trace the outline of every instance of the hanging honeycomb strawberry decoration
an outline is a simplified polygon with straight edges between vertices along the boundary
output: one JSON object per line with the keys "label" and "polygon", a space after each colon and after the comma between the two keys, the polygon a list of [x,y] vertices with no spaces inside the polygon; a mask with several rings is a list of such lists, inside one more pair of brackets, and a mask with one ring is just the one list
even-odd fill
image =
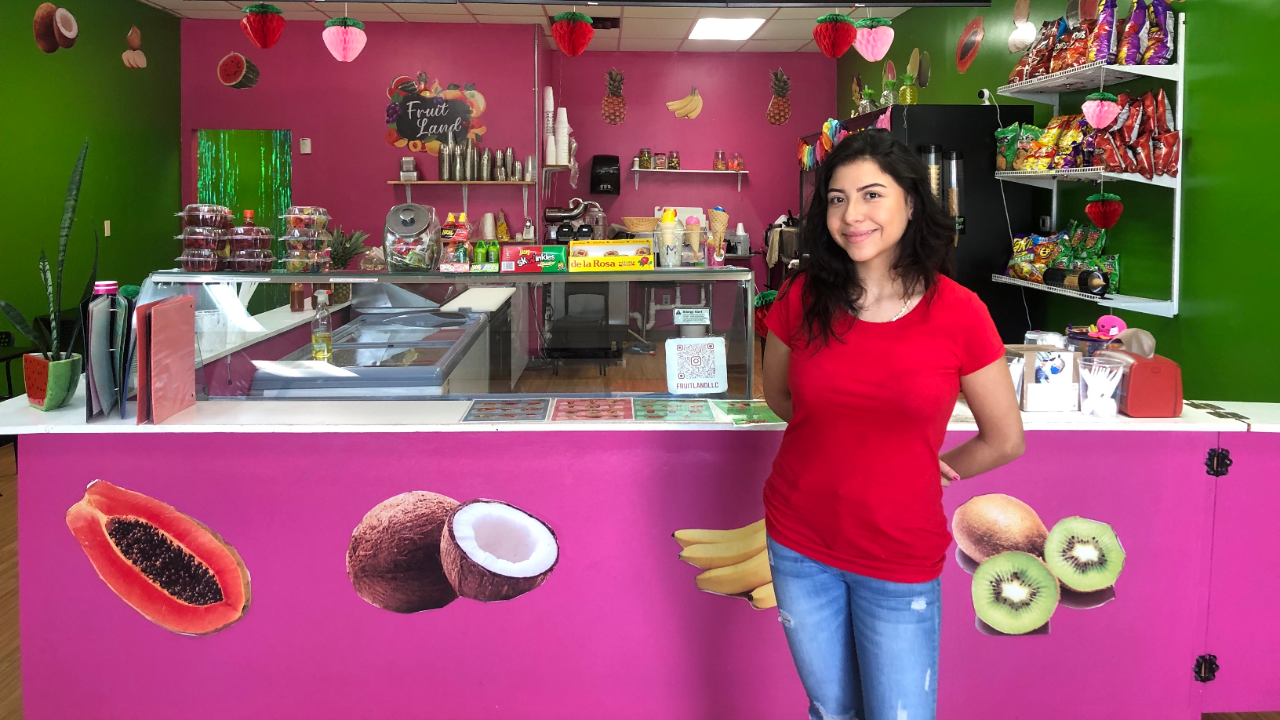
{"label": "hanging honeycomb strawberry decoration", "polygon": [[242,11],[244,15],[241,20],[241,27],[245,34],[258,48],[267,49],[272,47],[279,41],[286,23],[280,8],[266,3],[256,3],[244,7]]}
{"label": "hanging honeycomb strawberry decoration", "polygon": [[553,16],[552,35],[557,47],[569,57],[577,57],[584,52],[594,35],[593,19],[586,14],[575,12],[565,12]]}
{"label": "hanging honeycomb strawberry decoration", "polygon": [[819,17],[813,31],[814,40],[821,51],[829,58],[838,59],[854,44],[857,31],[852,20],[847,16],[836,12]]}
{"label": "hanging honeycomb strawberry decoration", "polygon": [[1123,213],[1124,208],[1120,196],[1110,193],[1103,192],[1089,196],[1087,200],[1086,213],[1097,228],[1102,229],[1109,229],[1115,226]]}

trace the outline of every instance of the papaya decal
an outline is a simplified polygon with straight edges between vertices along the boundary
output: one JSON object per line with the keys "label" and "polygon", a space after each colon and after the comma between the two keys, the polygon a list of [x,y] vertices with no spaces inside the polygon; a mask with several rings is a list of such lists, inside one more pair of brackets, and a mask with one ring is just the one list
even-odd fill
{"label": "papaya decal", "polygon": [[419,152],[437,155],[440,147],[452,132],[454,142],[464,142],[469,137],[479,142],[487,129],[479,118],[486,110],[486,101],[473,82],[465,85],[452,84],[442,87],[438,80],[430,80],[425,72],[419,72],[416,79],[408,76],[396,77],[387,90],[389,101],[385,115],[387,142],[396,147],[405,147],[412,152]]}
{"label": "papaya decal", "polygon": [[205,635],[225,628],[242,618],[250,602],[250,576],[238,552],[205,525],[159,500],[97,480],[88,486],[84,498],[69,509],[66,522],[99,576],[119,597],[145,617],[170,631],[190,635]]}

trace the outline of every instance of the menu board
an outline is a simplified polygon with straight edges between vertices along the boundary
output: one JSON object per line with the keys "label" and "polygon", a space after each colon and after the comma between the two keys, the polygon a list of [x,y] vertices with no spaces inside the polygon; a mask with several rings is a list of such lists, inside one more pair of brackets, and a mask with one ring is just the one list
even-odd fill
{"label": "menu board", "polygon": [[716,408],[729,417],[734,425],[781,423],[785,422],[770,409],[765,401],[714,401]]}
{"label": "menu board", "polygon": [[646,421],[686,423],[718,422],[708,401],[700,399],[668,399],[638,398],[633,401],[635,420]]}
{"label": "menu board", "polygon": [[546,420],[551,401],[545,397],[535,399],[503,400],[474,400],[463,418],[462,422],[537,422]]}
{"label": "menu board", "polygon": [[584,421],[633,420],[633,410],[630,398],[561,398],[556,400],[551,421]]}

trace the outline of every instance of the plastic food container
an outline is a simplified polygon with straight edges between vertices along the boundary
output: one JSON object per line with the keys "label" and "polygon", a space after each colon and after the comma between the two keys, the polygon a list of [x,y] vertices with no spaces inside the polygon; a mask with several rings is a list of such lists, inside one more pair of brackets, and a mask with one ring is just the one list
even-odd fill
{"label": "plastic food container", "polygon": [[231,252],[250,250],[270,250],[273,238],[270,228],[259,226],[240,226],[232,229],[228,236],[229,243]]}
{"label": "plastic food container", "polygon": [[286,255],[284,261],[285,270],[290,273],[315,273],[320,271],[320,263],[318,255],[315,251],[303,250],[289,250]]}
{"label": "plastic food container", "polygon": [[233,252],[227,262],[227,269],[237,272],[267,272],[273,269],[274,263],[274,256],[270,251],[261,249],[246,249]]}
{"label": "plastic food container", "polygon": [[184,271],[193,272],[208,272],[217,271],[219,264],[219,258],[214,250],[206,249],[197,249],[195,250],[186,250],[176,259]]}
{"label": "plastic food container", "polygon": [[287,250],[306,250],[311,251],[328,249],[332,235],[326,231],[310,228],[296,228],[290,230],[281,238]]}
{"label": "plastic food container", "polygon": [[303,229],[326,230],[330,218],[326,209],[314,206],[292,206],[282,217],[285,221],[286,227],[290,229]]}
{"label": "plastic food container", "polygon": [[226,241],[226,231],[220,228],[211,227],[194,226],[184,228],[181,235],[175,237],[182,241],[182,250],[218,250]]}
{"label": "plastic food container", "polygon": [[202,227],[230,229],[234,223],[234,216],[229,208],[222,206],[203,204],[192,204],[185,207],[183,211],[176,215],[182,219],[183,228],[196,227]]}

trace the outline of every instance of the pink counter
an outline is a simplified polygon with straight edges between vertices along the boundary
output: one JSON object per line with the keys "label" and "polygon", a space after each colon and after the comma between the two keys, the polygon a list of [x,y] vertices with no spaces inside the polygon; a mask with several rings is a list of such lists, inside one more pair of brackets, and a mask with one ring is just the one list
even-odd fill
{"label": "pink counter", "polygon": [[[567,432],[442,426],[436,431],[271,432],[255,429],[91,427],[64,434],[54,423],[19,437],[20,599],[24,704],[27,718],[489,718],[516,719],[629,718],[769,720],[803,716],[806,703],[774,611],[754,611],[745,601],[699,593],[670,533],[685,527],[736,528],[762,516],[761,489],[782,432],[721,426],[674,430],[585,428]],[[1073,514],[1109,522],[1129,555],[1114,601],[1089,611],[1059,607],[1045,635],[995,637],[978,632],[970,599],[970,577],[950,555],[946,563],[939,718],[1198,719],[1201,712],[1280,710],[1280,666],[1270,656],[1280,641],[1280,619],[1269,609],[1280,583],[1269,549],[1280,545],[1275,477],[1280,469],[1280,435],[1250,434],[1248,424],[1201,414],[1183,423],[1122,429],[1030,430],[1026,456],[1011,466],[947,490],[947,514],[974,495],[1001,491],[1030,504],[1048,525]],[[514,600],[488,604],[461,599],[444,608],[404,616],[375,608],[355,594],[344,570],[345,553],[353,528],[373,505],[407,490],[431,490],[463,501],[481,496],[511,503],[542,519],[557,533],[561,560],[544,585]],[[65,513],[95,477],[161,499],[207,524],[238,549],[252,576],[253,603],[243,620],[214,635],[178,636],[144,619],[101,582],[65,524]],[[1235,461],[1225,478],[1206,475],[1206,454],[1221,446]],[[1197,656],[1214,653],[1221,667],[1215,681],[1201,684],[1192,675]],[[969,436],[962,423],[947,438],[953,444]]]}

